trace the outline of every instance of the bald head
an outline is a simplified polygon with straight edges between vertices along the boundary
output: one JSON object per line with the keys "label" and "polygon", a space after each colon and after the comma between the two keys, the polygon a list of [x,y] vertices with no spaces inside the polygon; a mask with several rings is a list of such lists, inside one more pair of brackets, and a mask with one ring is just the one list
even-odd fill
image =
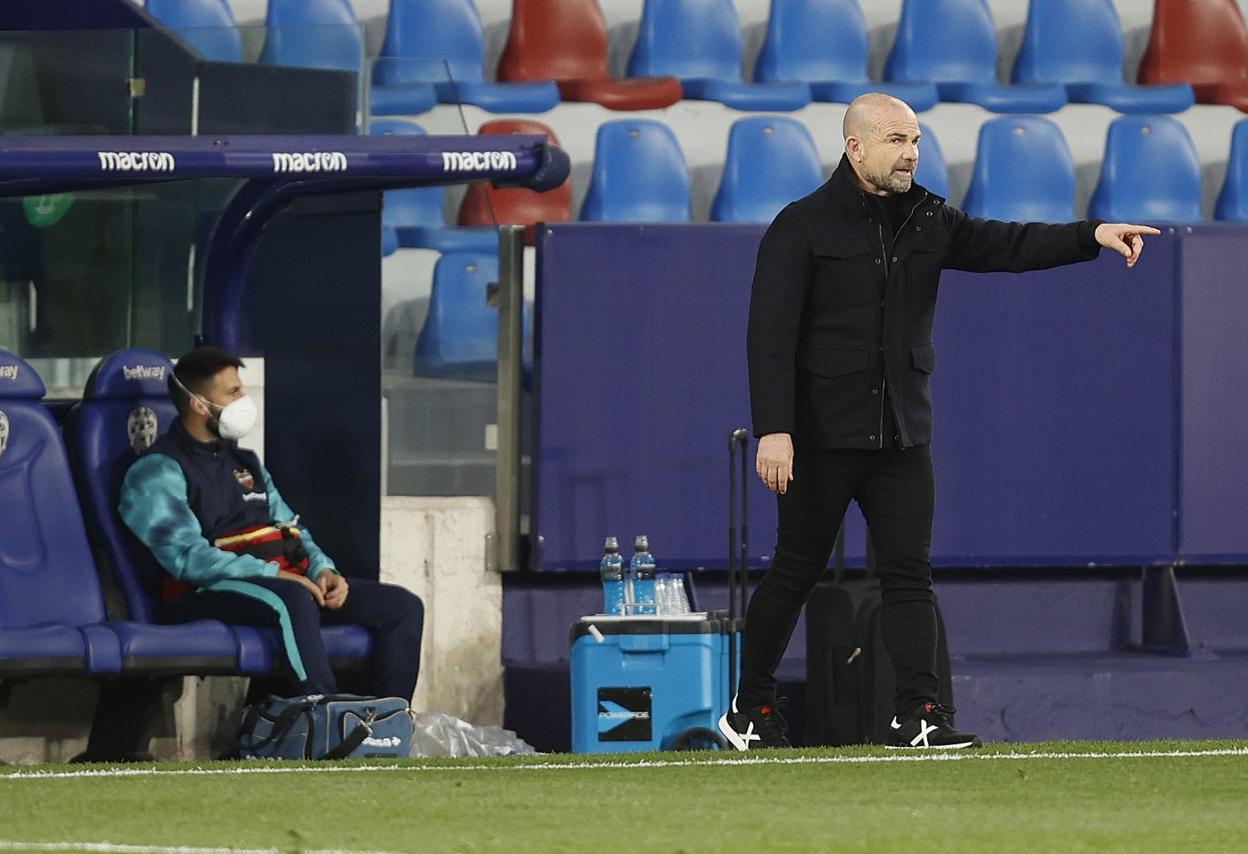
{"label": "bald head", "polygon": [[865,190],[880,196],[907,192],[911,187],[918,160],[919,125],[913,110],[903,101],[883,93],[867,93],[854,100],[846,112],[843,123],[846,153],[860,185]]}

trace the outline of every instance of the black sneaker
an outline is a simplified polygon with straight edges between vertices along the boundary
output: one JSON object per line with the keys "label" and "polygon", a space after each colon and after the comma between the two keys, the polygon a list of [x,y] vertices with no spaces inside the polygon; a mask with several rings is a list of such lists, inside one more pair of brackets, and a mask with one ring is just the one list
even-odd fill
{"label": "black sneaker", "polygon": [[737,700],[734,695],[730,711],[724,714],[719,721],[718,728],[731,747],[741,751],[762,748],[787,748],[792,746],[785,735],[787,727],[785,720],[774,705],[766,705],[742,712],[738,711]]}
{"label": "black sneaker", "polygon": [[959,732],[951,725],[955,709],[949,706],[929,703],[919,707],[911,714],[892,718],[886,746],[890,748],[911,749],[954,749],[982,747],[983,742],[977,735]]}

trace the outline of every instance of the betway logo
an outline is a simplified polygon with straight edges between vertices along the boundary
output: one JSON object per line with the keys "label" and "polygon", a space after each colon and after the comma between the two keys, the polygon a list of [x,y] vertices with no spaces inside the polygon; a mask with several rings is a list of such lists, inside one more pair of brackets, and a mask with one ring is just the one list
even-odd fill
{"label": "betway logo", "polygon": [[340,152],[308,152],[304,153],[273,153],[273,172],[278,173],[317,172],[345,172],[348,168],[348,161],[346,155]]}
{"label": "betway logo", "polygon": [[173,172],[176,168],[176,161],[172,154],[164,152],[97,152],[102,171],[130,171]]}
{"label": "betway logo", "polygon": [[488,170],[497,171],[515,171],[518,167],[517,158],[513,152],[442,152],[443,172],[484,171]]}
{"label": "betway logo", "polygon": [[18,365],[5,365],[0,367],[0,379],[12,381],[16,381],[18,377],[19,367]]}
{"label": "betway logo", "polygon": [[377,738],[369,736],[365,738],[361,744],[368,746],[387,748],[399,747],[403,742],[398,736],[392,737]]}
{"label": "betway logo", "polygon": [[139,380],[152,379],[163,380],[165,377],[165,366],[137,366],[132,368],[123,365],[123,375],[125,380]]}

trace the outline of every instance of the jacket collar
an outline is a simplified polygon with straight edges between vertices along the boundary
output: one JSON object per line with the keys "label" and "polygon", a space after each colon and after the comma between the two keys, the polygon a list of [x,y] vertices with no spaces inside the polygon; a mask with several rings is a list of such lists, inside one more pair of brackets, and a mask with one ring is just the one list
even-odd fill
{"label": "jacket collar", "polygon": [[191,436],[182,423],[181,418],[174,420],[169,432],[173,435],[174,440],[188,453],[197,453],[207,455],[215,454],[228,447],[232,444],[220,439],[205,443],[200,441]]}

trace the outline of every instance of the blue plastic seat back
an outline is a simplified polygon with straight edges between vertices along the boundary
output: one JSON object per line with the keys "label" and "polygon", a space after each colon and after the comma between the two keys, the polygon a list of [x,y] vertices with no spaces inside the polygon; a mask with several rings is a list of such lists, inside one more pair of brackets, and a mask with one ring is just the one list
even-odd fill
{"label": "blue plastic seat back", "polygon": [[[418,374],[492,381],[497,375],[498,343],[498,313],[487,303],[488,286],[499,279],[498,254],[479,252],[453,252],[441,256],[435,267],[428,313],[415,347],[415,367]],[[527,303],[524,308],[522,345],[526,372],[531,370],[531,334],[530,311]]]}
{"label": "blue plastic seat back", "polygon": [[765,39],[754,72],[754,80],[761,82],[796,80],[809,81],[865,81],[868,77],[868,31],[858,0],[772,0]]}
{"label": "blue plastic seat back", "polygon": [[227,0],[146,0],[146,10],[163,24],[173,30],[205,59],[222,62],[241,62],[243,58],[242,40],[232,12]]}
{"label": "blue plastic seat back", "polygon": [[979,134],[977,155],[971,183],[963,208],[971,216],[1010,221],[1031,222],[1068,222],[1074,219],[1076,180],[1074,163],[1066,141],[1057,125],[1044,117],[1023,115],[996,119],[982,124]]}
{"label": "blue plastic seat back", "polygon": [[628,64],[628,77],[674,76],[683,79],[707,79],[740,81],[743,44],[738,16],[732,0],[646,0],[635,45]]}
{"label": "blue plastic seat back", "polygon": [[914,180],[931,192],[948,199],[949,191],[949,182],[947,164],[937,137],[926,124],[920,123],[921,138],[919,163]]}
{"label": "blue plastic seat back", "polygon": [[1092,198],[1089,210],[1090,217],[1114,221],[1157,222],[1196,222],[1201,220],[1202,191],[1200,162],[1192,139],[1182,123],[1168,116],[1125,116],[1114,121],[1109,128],[1099,181]]}
{"label": "blue plastic seat back", "polygon": [[[445,227],[445,220],[443,211],[444,189],[439,186],[385,191],[384,195],[383,224],[396,228],[407,227]],[[401,119],[373,119],[370,124],[370,135],[425,135],[426,131],[416,123]]]}
{"label": "blue plastic seat back", "polygon": [[1233,131],[1226,177],[1215,206],[1215,219],[1241,222],[1248,221],[1248,118],[1236,123]]}
{"label": "blue plastic seat back", "polygon": [[88,379],[82,402],[72,411],[66,431],[84,516],[93,540],[123,594],[132,620],[152,623],[162,572],[151,554],[124,525],[117,510],[122,482],[129,467],[178,418],[166,385],[174,366],[166,357],[150,350],[132,349],[117,352],[100,361]]}
{"label": "blue plastic seat back", "polygon": [[894,44],[887,61],[884,74],[885,80],[912,81],[996,83],[997,38],[995,25],[986,0],[905,0]]}
{"label": "blue plastic seat back", "polygon": [[266,40],[259,61],[265,64],[345,70],[362,72],[365,60],[363,35],[350,0],[268,0]]}
{"label": "blue plastic seat back", "polygon": [[447,81],[447,62],[455,81],[482,82],[485,47],[482,20],[472,0],[391,0],[385,36],[378,63],[387,63],[388,58],[402,58],[403,62],[395,62],[385,75],[388,82]]}
{"label": "blue plastic seat back", "polygon": [[683,153],[673,133],[665,124],[654,120],[632,119],[605,122],[598,127],[591,180],[581,211],[581,220],[617,222],[685,222],[690,220],[690,176]]}
{"label": "blue plastic seat back", "polygon": [[18,628],[54,623],[81,626],[102,622],[105,618],[104,602],[83,523],[61,431],[41,401],[46,387],[27,362],[7,351],[0,350],[0,628]]}
{"label": "blue plastic seat back", "polygon": [[722,222],[770,222],[785,205],[814,191],[823,183],[822,165],[813,139],[805,125],[797,120],[775,116],[758,116],[738,120],[732,125],[722,179],[711,210],[711,220]]}
{"label": "blue plastic seat back", "polygon": [[1123,82],[1124,39],[1120,21],[1113,0],[1031,0],[1020,51],[1014,65],[1012,79],[1019,83],[1055,82],[1062,83],[1096,83]]}

